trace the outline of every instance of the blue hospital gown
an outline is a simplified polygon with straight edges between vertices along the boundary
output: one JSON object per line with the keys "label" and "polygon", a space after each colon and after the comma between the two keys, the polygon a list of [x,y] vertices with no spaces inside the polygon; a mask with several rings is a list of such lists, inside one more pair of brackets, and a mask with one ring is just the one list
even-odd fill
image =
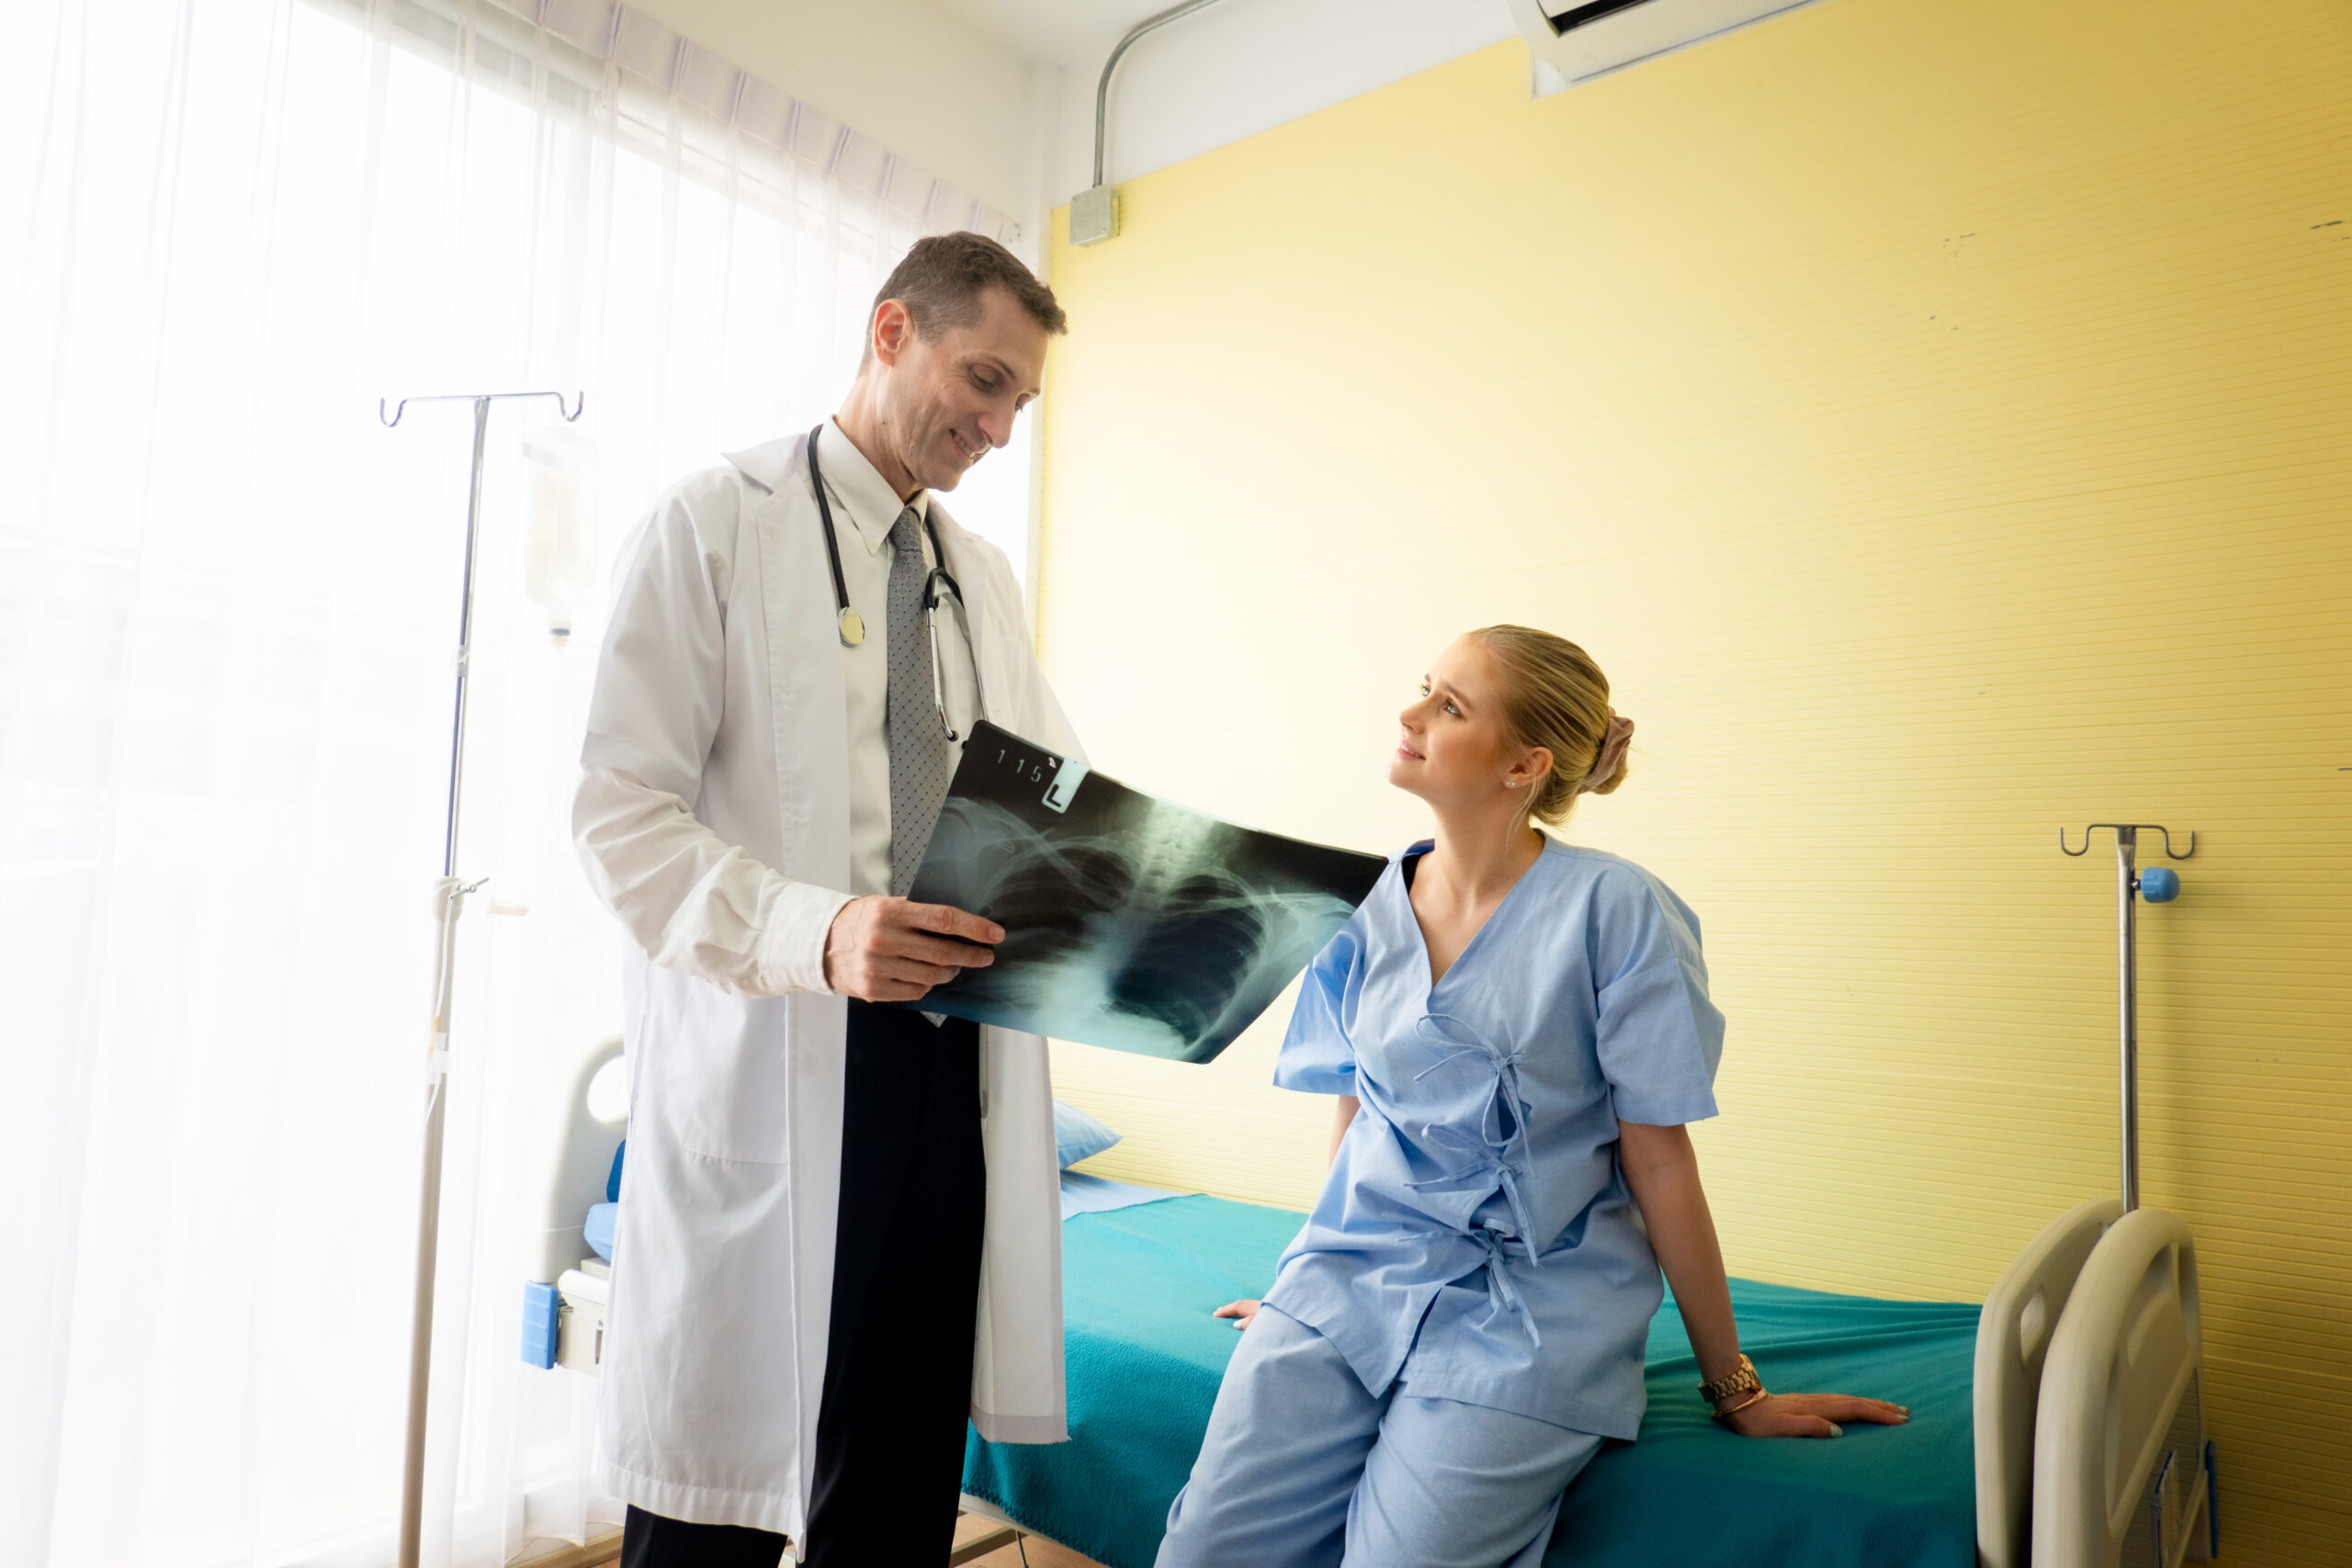
{"label": "blue hospital gown", "polygon": [[1643,1355],[1647,1325],[1663,1298],[1659,1270],[1615,1159],[1620,1121],[1674,1125],[1711,1116],[1724,1020],[1709,998],[1696,916],[1660,881],[1621,857],[1550,841],[1436,986],[1408,897],[1407,862],[1431,847],[1419,843],[1393,861],[1356,915],[1310,966],[1275,1068],[1277,1086],[1362,1100],[1314,1210],[1282,1259],[1267,1303],[1325,1336],[1375,1396],[1397,1382],[1410,1393],[1506,1410],[1596,1436],[1634,1438],[1645,1410]]}

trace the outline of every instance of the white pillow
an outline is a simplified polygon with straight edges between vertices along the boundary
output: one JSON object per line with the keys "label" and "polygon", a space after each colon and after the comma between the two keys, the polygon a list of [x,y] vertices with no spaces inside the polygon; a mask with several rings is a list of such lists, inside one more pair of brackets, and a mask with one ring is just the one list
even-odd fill
{"label": "white pillow", "polygon": [[1107,1150],[1120,1141],[1121,1135],[1090,1114],[1059,1100],[1053,1100],[1058,1164],[1064,1169]]}

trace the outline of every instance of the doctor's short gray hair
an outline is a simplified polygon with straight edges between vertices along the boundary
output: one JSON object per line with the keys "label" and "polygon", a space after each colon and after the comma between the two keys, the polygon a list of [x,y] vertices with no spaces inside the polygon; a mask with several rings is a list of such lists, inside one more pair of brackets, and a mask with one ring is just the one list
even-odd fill
{"label": "doctor's short gray hair", "polygon": [[983,291],[992,286],[1004,288],[1029,315],[1051,335],[1067,333],[1067,316],[1049,287],[1037,278],[1019,258],[995,241],[967,231],[920,238],[893,269],[872,302],[876,310],[884,300],[897,299],[906,307],[917,333],[930,342],[945,331],[969,325],[979,318]]}
{"label": "doctor's short gray hair", "polygon": [[[1518,746],[1547,749],[1554,759],[1549,775],[1530,792],[1529,816],[1546,824],[1556,824],[1566,819],[1600,759],[1609,733],[1611,716],[1609,682],[1582,648],[1550,632],[1501,624],[1468,634],[1488,651],[1504,681],[1500,706],[1505,729]],[[1627,775],[1623,759],[1606,778],[1590,784],[1589,793],[1612,794]]]}

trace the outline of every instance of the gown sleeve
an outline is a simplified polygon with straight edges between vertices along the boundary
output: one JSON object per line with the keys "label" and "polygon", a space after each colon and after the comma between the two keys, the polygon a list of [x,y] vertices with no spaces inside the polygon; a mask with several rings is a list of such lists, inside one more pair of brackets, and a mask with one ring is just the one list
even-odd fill
{"label": "gown sleeve", "polygon": [[1712,1086],[1724,1043],[1724,1016],[1711,999],[1696,917],[1668,888],[1631,866],[1606,880],[1597,894],[1590,938],[1597,993],[1597,1052],[1619,1121],[1674,1126],[1717,1114]]}
{"label": "gown sleeve", "polygon": [[1310,1093],[1346,1095],[1356,1093],[1356,1067],[1351,1035],[1364,970],[1363,913],[1361,908],[1306,969],[1286,1034],[1278,1055],[1273,1081],[1277,1087]]}

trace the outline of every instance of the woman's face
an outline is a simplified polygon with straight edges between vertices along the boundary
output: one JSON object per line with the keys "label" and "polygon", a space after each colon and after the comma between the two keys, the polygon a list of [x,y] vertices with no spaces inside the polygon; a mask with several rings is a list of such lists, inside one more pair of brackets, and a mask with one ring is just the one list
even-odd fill
{"label": "woman's face", "polygon": [[1430,666],[1418,698],[1399,714],[1401,736],[1390,765],[1390,783],[1442,808],[1517,807],[1550,770],[1553,759],[1548,750],[1518,748],[1506,735],[1500,710],[1500,674],[1484,644],[1465,637],[1450,645]]}

